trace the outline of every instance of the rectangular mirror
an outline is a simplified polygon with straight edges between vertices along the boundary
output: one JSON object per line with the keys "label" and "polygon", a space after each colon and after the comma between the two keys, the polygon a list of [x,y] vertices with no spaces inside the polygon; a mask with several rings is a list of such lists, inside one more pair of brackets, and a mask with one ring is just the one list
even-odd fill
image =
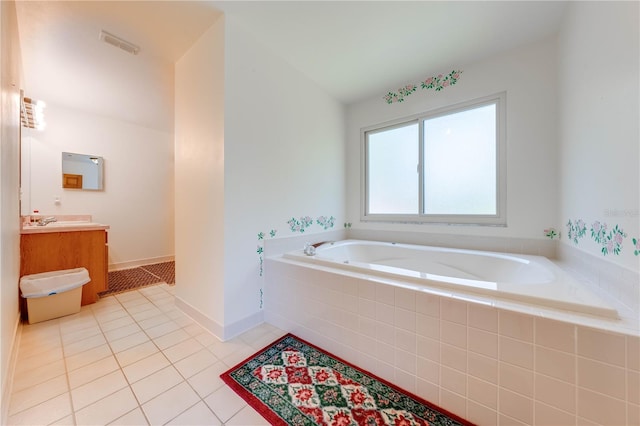
{"label": "rectangular mirror", "polygon": [[62,152],[62,178],[63,188],[70,189],[97,190],[103,190],[103,170],[104,158],[97,156]]}

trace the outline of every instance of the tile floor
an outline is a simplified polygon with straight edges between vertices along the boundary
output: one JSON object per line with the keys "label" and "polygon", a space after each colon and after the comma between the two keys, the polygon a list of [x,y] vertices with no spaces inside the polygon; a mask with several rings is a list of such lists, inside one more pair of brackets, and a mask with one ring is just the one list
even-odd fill
{"label": "tile floor", "polygon": [[228,342],[221,342],[174,306],[174,287],[163,284],[106,297],[95,304],[84,306],[80,313],[36,324],[23,326],[7,422],[12,425],[146,425],[266,425],[265,420],[222,382],[219,375],[285,333],[265,323]]}

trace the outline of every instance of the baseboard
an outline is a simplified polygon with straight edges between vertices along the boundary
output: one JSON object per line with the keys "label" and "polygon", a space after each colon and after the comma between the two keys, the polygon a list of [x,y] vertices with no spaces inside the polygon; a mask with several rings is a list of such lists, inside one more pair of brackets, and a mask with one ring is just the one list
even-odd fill
{"label": "baseboard", "polygon": [[10,357],[6,373],[3,377],[1,396],[1,407],[0,424],[4,425],[7,424],[8,419],[10,399],[12,391],[14,372],[15,372],[18,356],[18,349],[20,344],[22,328],[20,313],[19,312],[15,323],[14,332],[12,340],[12,345],[10,351]]}
{"label": "baseboard", "polygon": [[157,257],[124,262],[113,263],[108,265],[108,271],[114,271],[118,270],[129,269],[152,264],[168,262],[175,261],[175,255],[171,255],[167,256],[163,256]]}
{"label": "baseboard", "polygon": [[261,324],[264,322],[264,318],[263,311],[261,310],[229,325],[224,327],[224,332],[225,340],[229,340],[251,329],[252,328]]}
{"label": "baseboard", "polygon": [[264,322],[263,312],[262,310],[231,324],[227,326],[223,326],[216,321],[210,318],[194,307],[177,296],[175,296],[175,304],[177,308],[190,317],[200,325],[222,341],[227,341]]}
{"label": "baseboard", "polygon": [[175,296],[175,306],[195,321],[204,328],[216,336],[219,340],[224,341],[224,327],[214,320],[210,318],[178,296]]}

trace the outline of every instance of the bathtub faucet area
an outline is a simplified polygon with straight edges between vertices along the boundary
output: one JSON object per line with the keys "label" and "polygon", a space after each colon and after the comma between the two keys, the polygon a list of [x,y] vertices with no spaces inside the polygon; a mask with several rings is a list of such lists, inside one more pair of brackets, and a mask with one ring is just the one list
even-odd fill
{"label": "bathtub faucet area", "polygon": [[324,242],[320,242],[312,244],[308,242],[306,243],[305,244],[303,251],[305,255],[310,256],[314,256],[316,253],[316,249],[321,246],[325,244],[332,244],[335,242],[333,241],[322,241]]}

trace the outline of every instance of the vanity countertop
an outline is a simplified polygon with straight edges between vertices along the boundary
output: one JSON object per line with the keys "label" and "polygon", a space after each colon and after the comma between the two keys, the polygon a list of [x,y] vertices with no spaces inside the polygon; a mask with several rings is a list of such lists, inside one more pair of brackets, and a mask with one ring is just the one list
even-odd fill
{"label": "vanity countertop", "polygon": [[[93,222],[90,215],[77,215],[73,216],[69,215],[61,215],[59,216],[53,216],[57,220],[44,226],[40,226],[36,224],[31,224],[23,217],[21,229],[21,234],[37,234],[42,233],[65,232],[87,231],[100,230],[106,230],[110,228],[109,225]],[[43,218],[52,216],[41,215]]]}

